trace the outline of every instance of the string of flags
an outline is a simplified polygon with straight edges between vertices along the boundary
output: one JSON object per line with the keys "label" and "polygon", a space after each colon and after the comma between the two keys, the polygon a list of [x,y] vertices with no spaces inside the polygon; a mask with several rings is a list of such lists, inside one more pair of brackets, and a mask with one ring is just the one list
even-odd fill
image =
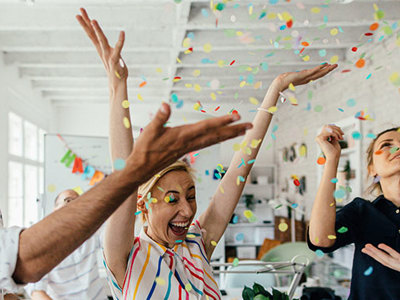
{"label": "string of flags", "polygon": [[64,139],[60,134],[57,134],[58,138],[62,141],[67,149],[66,153],[63,156],[60,161],[60,162],[68,168],[72,167],[72,174],[80,174],[82,180],[90,180],[89,185],[93,186],[94,185],[102,180],[109,175],[90,164],[89,164],[87,160],[83,159],[70,148]]}

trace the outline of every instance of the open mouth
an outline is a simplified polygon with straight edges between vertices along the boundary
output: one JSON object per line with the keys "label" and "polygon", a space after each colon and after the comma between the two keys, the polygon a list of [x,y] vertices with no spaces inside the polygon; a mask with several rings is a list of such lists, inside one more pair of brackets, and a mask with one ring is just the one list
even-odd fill
{"label": "open mouth", "polygon": [[169,224],[168,224],[172,232],[177,236],[183,236],[187,232],[189,224],[189,222],[181,223],[170,222]]}

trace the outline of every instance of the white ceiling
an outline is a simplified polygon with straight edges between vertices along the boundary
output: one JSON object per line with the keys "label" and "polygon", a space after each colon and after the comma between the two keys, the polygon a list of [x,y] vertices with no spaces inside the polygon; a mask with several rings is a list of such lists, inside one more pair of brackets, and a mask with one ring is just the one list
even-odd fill
{"label": "white ceiling", "polygon": [[[178,118],[200,119],[206,115],[193,109],[193,104],[199,99],[208,113],[220,105],[222,114],[233,108],[247,110],[256,108],[247,100],[252,97],[262,100],[269,82],[279,73],[315,66],[337,54],[342,69],[354,66],[354,55],[349,49],[367,42],[368,38],[364,35],[374,21],[374,2],[386,14],[380,23],[397,21],[400,10],[400,1],[355,0],[348,4],[341,4],[347,0],[316,0],[290,1],[280,0],[275,4],[269,4],[273,0],[229,1],[223,11],[212,11],[209,0],[183,0],[178,4],[173,0],[90,0],[84,1],[68,0],[0,0],[0,49],[4,54],[5,63],[17,67],[21,77],[31,80],[33,89],[40,91],[44,99],[48,99],[57,107],[104,103],[108,102],[107,79],[102,64],[89,40],[75,19],[80,6],[86,7],[91,17],[97,19],[103,27],[111,43],[115,43],[119,30],[126,30],[126,39],[123,56],[129,68],[130,75],[129,90],[130,99],[148,114],[162,101],[169,101],[173,92],[184,101],[183,108],[174,109]],[[284,20],[280,19],[286,11],[293,17],[293,27],[281,30]],[[192,36],[190,46],[194,48],[192,53],[186,54],[183,39]],[[204,51],[203,46],[208,43],[212,46],[210,54]],[[303,47],[300,43],[305,41],[311,44],[300,54]],[[333,37],[330,32],[336,27],[340,32]],[[194,91],[194,84],[201,85],[201,92]],[[311,13],[313,7],[321,8],[319,13]],[[380,27],[372,38],[383,34]],[[182,77],[179,82],[172,81],[175,76]],[[139,84],[145,80],[147,84],[140,89]],[[255,89],[256,82],[263,82],[259,88]],[[201,71],[199,77],[193,74],[195,70]],[[304,55],[309,55],[310,61],[304,61]],[[327,52],[325,57],[320,56],[321,50]],[[238,85],[243,81],[247,82],[243,88]],[[271,20],[272,13],[276,13],[276,18]],[[267,15],[260,19],[263,10]],[[138,100],[138,93],[144,100]],[[214,0],[214,4],[224,1]],[[235,59],[234,65],[228,65]]]}

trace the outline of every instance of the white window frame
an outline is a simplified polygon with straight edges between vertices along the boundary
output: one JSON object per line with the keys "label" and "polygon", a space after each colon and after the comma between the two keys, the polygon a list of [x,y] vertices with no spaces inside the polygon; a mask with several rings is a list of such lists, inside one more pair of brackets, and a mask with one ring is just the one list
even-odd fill
{"label": "white window frame", "polygon": [[[25,204],[27,200],[25,190],[26,183],[25,182],[25,169],[28,165],[37,167],[37,190],[38,192],[37,197],[39,197],[39,193],[43,190],[44,187],[39,185],[43,184],[44,178],[40,179],[41,172],[40,169],[44,169],[44,161],[41,161],[40,153],[45,149],[40,150],[40,145],[43,145],[44,149],[44,141],[40,142],[39,140],[45,136],[43,135],[47,132],[36,123],[26,119],[13,111],[9,111],[7,115],[7,119],[8,125],[10,124],[9,117],[10,114],[13,114],[21,118],[22,122],[22,156],[15,155],[10,153],[9,146],[7,152],[7,162],[16,162],[22,164],[22,197],[23,201],[22,210],[22,216],[23,224],[10,224],[10,220],[9,216],[12,209],[12,203],[10,203],[10,190],[7,195],[8,209],[8,213],[6,219],[7,226],[14,225],[28,227],[32,225],[25,222],[26,213],[25,208]],[[25,157],[25,121],[29,122],[37,127],[37,160],[29,159]],[[10,135],[8,129],[7,136],[7,140],[9,144]],[[9,170],[7,164],[7,180],[9,180]],[[39,221],[37,219],[35,222]],[[41,173],[44,174],[44,171]],[[38,218],[40,217],[38,214]]]}

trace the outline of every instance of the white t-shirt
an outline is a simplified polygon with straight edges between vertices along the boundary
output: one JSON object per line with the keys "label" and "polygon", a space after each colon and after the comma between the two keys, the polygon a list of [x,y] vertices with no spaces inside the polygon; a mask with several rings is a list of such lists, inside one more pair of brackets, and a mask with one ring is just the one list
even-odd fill
{"label": "white t-shirt", "polygon": [[84,243],[37,283],[28,284],[25,288],[29,296],[35,291],[44,291],[53,299],[57,299],[62,300],[66,299],[83,300],[102,300],[107,299],[107,286],[100,277],[99,272],[98,256],[101,249],[100,232],[98,232]]}
{"label": "white t-shirt", "polygon": [[17,227],[3,228],[3,224],[0,210],[0,299],[2,299],[4,294],[8,293],[12,293],[17,291],[19,287],[12,278],[15,268],[17,259],[19,243],[19,236],[22,228]]}

